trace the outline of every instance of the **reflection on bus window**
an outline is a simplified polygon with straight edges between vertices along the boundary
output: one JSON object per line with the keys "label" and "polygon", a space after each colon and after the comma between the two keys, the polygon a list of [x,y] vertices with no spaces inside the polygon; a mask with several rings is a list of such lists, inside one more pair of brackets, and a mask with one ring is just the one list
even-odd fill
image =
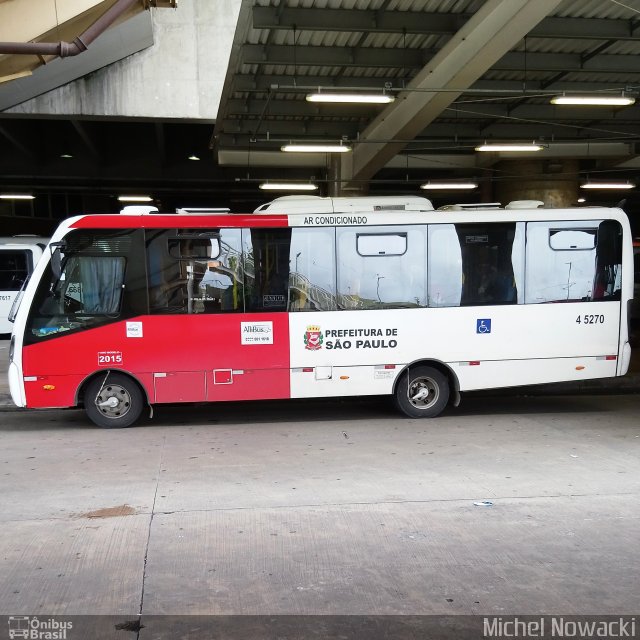
{"label": "reflection on bus window", "polygon": [[526,303],[534,303],[619,299],[621,283],[621,229],[619,223],[612,221],[595,221],[591,222],[527,222],[526,273]]}
{"label": "reflection on bus window", "polygon": [[418,225],[401,227],[369,227],[364,234],[361,229],[349,228],[337,229],[338,285],[338,303],[340,309],[372,309],[422,307],[426,305],[426,227]]}
{"label": "reflection on bus window", "polygon": [[288,302],[289,273],[290,263],[291,229],[280,228],[270,229],[242,229],[243,258],[245,263],[246,293],[246,311],[262,312],[286,311]]}
{"label": "reflection on bus window", "polygon": [[442,307],[459,306],[461,301],[463,277],[462,272],[462,256],[459,241],[454,224],[430,225],[428,236],[428,253],[429,259],[428,274],[429,307]]}
{"label": "reflection on bus window", "polygon": [[523,281],[522,234],[516,223],[475,224],[457,224],[431,225],[429,232],[429,305],[437,307],[458,306],[517,304],[519,300],[518,283]]}
{"label": "reflection on bus window", "polygon": [[190,314],[244,311],[243,294],[243,266],[241,253],[240,230],[236,229],[201,230],[200,234],[212,237],[176,237],[176,231],[147,232],[147,251],[150,312],[162,314]]}
{"label": "reflection on bus window", "polygon": [[334,242],[335,232],[333,228],[293,228],[289,260],[289,311],[315,311],[319,310],[328,311],[336,309],[336,290]]}

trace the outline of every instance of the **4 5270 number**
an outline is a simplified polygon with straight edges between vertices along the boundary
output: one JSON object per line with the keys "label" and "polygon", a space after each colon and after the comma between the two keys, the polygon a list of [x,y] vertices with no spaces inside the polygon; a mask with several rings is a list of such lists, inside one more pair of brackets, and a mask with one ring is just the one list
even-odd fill
{"label": "4 5270 number", "polygon": [[586,314],[577,316],[576,321],[577,324],[603,324],[605,321],[605,316],[601,314]]}

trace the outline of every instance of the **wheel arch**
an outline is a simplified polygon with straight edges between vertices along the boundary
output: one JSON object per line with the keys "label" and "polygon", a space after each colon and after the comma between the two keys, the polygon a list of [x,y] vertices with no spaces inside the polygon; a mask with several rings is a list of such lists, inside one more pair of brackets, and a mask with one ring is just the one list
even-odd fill
{"label": "wheel arch", "polygon": [[458,378],[456,374],[451,367],[442,361],[435,359],[427,359],[416,360],[404,366],[395,379],[392,391],[392,395],[396,393],[397,386],[405,373],[409,371],[414,367],[423,366],[430,366],[436,369],[446,376],[449,382],[450,390],[449,404],[457,407],[460,402],[460,386]]}
{"label": "wheel arch", "polygon": [[149,407],[150,403],[148,391],[139,379],[135,375],[128,371],[120,369],[111,368],[95,371],[85,377],[79,385],[76,391],[75,402],[75,406],[81,407],[83,406],[86,389],[91,382],[97,378],[106,376],[111,373],[116,373],[127,376],[129,378],[138,386],[143,396],[144,402]]}

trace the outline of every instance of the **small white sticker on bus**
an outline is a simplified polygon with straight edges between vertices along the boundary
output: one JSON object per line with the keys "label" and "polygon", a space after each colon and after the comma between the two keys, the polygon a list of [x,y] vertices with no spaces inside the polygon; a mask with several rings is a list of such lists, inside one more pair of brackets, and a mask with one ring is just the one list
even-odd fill
{"label": "small white sticker on bus", "polygon": [[265,321],[261,322],[241,322],[241,345],[267,344],[273,344],[273,323],[270,321]]}
{"label": "small white sticker on bus", "polygon": [[143,326],[142,322],[126,322],[126,331],[127,337],[132,338],[139,338],[143,337]]}

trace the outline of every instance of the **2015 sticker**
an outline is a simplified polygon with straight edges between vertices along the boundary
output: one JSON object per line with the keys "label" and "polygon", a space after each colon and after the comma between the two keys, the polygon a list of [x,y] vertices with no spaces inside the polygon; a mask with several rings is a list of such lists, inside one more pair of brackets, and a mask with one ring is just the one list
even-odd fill
{"label": "2015 sticker", "polygon": [[123,355],[121,351],[103,351],[97,353],[98,359],[98,366],[106,366],[116,364],[120,365],[123,364]]}

